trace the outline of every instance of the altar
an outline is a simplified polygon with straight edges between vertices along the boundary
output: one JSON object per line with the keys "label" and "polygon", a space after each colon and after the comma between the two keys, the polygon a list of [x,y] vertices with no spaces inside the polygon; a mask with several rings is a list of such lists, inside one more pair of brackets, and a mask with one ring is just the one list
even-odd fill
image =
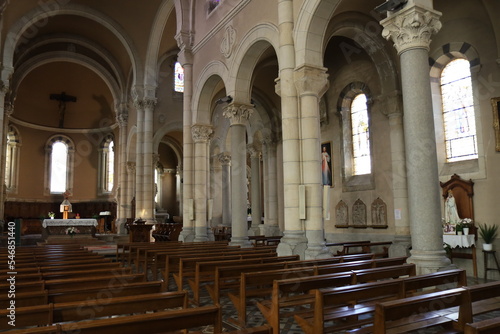
{"label": "altar", "polygon": [[44,219],[42,223],[43,230],[42,231],[42,236],[45,240],[54,239],[66,239],[70,238],[75,239],[95,239],[96,227],[98,223],[96,219]]}

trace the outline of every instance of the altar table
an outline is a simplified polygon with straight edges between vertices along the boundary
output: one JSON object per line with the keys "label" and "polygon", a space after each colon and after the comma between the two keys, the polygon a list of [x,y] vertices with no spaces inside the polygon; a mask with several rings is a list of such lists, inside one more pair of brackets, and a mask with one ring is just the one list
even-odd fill
{"label": "altar table", "polygon": [[[459,258],[472,259],[473,263],[473,274],[477,279],[477,263],[475,241],[475,234],[463,235],[448,235],[444,234],[443,237],[443,242],[451,246],[451,261],[454,258]],[[471,253],[453,252],[455,248],[471,249]]]}
{"label": "altar table", "polygon": [[[44,219],[42,224],[43,230],[43,236],[45,240],[52,236],[56,236],[63,237],[63,236],[84,238],[95,237],[96,227],[98,223],[96,219]],[[67,230],[71,227],[77,228],[78,232],[73,235],[68,235]]]}

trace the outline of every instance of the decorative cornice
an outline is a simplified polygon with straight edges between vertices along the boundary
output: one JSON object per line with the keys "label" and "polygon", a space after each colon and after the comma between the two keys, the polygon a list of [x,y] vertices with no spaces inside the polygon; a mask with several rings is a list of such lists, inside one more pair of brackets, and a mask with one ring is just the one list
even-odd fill
{"label": "decorative cornice", "polygon": [[226,119],[227,117],[230,121],[231,125],[245,125],[248,120],[252,114],[254,110],[252,105],[239,104],[233,103],[224,108],[223,115]]}
{"label": "decorative cornice", "polygon": [[380,22],[383,27],[382,36],[388,40],[392,40],[399,54],[407,50],[417,48],[422,48],[429,50],[432,35],[437,33],[441,28],[442,24],[439,20],[441,13],[432,9],[414,5],[414,6],[406,8],[387,18]]}
{"label": "decorative cornice", "polygon": [[209,141],[213,133],[213,128],[210,126],[206,125],[202,125],[196,124],[198,125],[194,125],[191,127],[192,137],[195,143],[205,142]]}

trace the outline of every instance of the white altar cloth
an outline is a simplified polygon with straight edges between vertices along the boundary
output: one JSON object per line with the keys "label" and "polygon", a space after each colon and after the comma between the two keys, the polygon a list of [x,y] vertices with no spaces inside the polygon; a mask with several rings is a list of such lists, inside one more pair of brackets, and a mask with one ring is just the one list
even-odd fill
{"label": "white altar cloth", "polygon": [[49,226],[94,226],[94,227],[98,225],[98,223],[96,219],[44,219],[42,225],[45,228]]}
{"label": "white altar cloth", "polygon": [[447,234],[443,235],[443,242],[448,244],[453,248],[460,247],[464,247],[466,248],[471,247],[475,245],[475,235],[445,235]]}

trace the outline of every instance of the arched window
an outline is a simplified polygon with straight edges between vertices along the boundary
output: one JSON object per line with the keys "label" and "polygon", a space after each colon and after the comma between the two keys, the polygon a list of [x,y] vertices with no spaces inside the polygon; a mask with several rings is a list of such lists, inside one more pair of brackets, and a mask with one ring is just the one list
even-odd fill
{"label": "arched window", "polygon": [[184,70],[180,63],[179,62],[175,62],[174,69],[174,90],[177,92],[184,92]]}
{"label": "arched window", "polygon": [[61,135],[57,135],[48,140],[46,148],[46,195],[55,194],[61,194],[68,190],[71,191],[73,184],[73,171],[74,149],[74,144],[69,138]]}
{"label": "arched window", "polygon": [[10,193],[15,193],[17,189],[18,183],[18,175],[20,148],[20,138],[17,129],[11,125],[8,129],[7,136],[6,149],[5,172],[5,179],[6,191]]}
{"label": "arched window", "polygon": [[365,94],[358,94],[353,100],[351,104],[351,119],[352,141],[353,171],[353,175],[363,175],[371,173],[371,159],[369,137],[369,133],[367,103],[367,99]]}
{"label": "arched window", "polygon": [[114,179],[115,171],[115,164],[114,143],[112,135],[108,135],[103,141],[100,148],[100,158],[99,181],[99,188],[101,193],[109,193],[113,191],[115,178]]}
{"label": "arched window", "polygon": [[356,191],[372,189],[374,188],[372,161],[373,161],[371,144],[370,125],[370,92],[366,84],[359,82],[352,82],[343,89],[338,100],[337,108],[341,117],[342,139],[341,147],[342,167],[342,184],[344,191]]}
{"label": "arched window", "polygon": [[440,81],[444,130],[446,157],[446,162],[453,162],[474,159],[478,159],[478,153],[476,133],[475,115],[473,99],[473,92],[471,78],[470,65],[469,61],[462,59],[455,59],[448,63],[444,68],[441,74]]}
{"label": "arched window", "polygon": [[68,148],[67,144],[61,141],[56,141],[52,146],[51,162],[50,181],[50,193],[64,193],[67,188],[68,157]]}
{"label": "arched window", "polygon": [[208,12],[209,14],[220,4],[221,0],[208,0]]}

